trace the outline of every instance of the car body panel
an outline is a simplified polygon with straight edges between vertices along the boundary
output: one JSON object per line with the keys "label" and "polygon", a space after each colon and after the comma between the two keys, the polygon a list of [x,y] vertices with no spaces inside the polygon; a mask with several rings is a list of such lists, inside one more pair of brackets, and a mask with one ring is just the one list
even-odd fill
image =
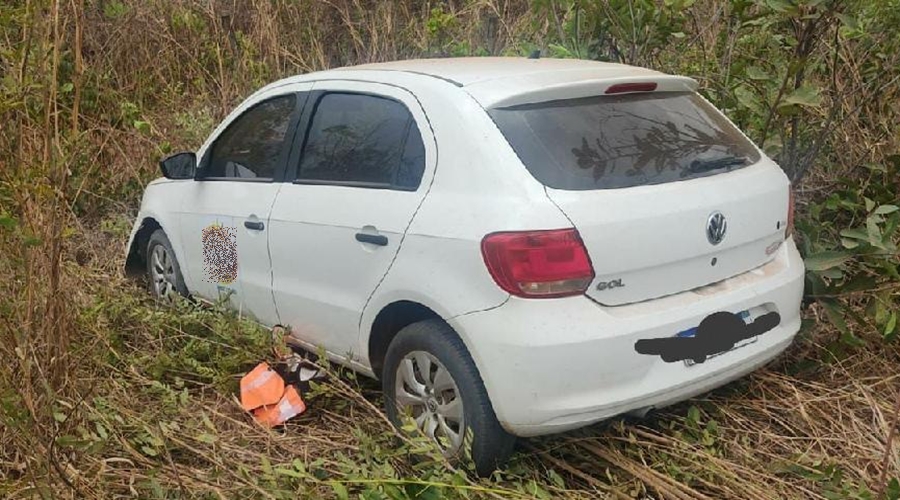
{"label": "car body panel", "polygon": [[[142,254],[147,248],[135,248],[138,233],[151,219],[165,231],[167,235],[177,234],[179,226],[178,217],[182,210],[181,205],[184,199],[183,193],[191,181],[165,179],[160,177],[148,184],[144,191],[140,208],[135,218],[126,246],[126,256],[132,252]],[[184,257],[185,253],[180,239],[176,237],[174,241],[170,238],[173,249],[179,262],[185,262]],[[182,268],[182,272],[186,285],[192,278],[186,270]]]}
{"label": "car body panel", "polygon": [[[413,114],[425,147],[425,169],[418,189],[413,191],[321,184],[285,183],[273,209],[269,233],[274,272],[273,291],[281,325],[289,325],[296,336],[334,353],[352,359],[359,357],[358,343],[360,317],[367,301],[390,268],[401,245],[408,226],[431,184],[438,153],[427,117],[412,94],[398,86],[337,80],[321,80],[314,83],[313,90],[366,93],[399,101]],[[357,232],[387,237],[386,247],[356,240]]]}
{"label": "car body panel", "polygon": [[[651,299],[716,282],[762,265],[773,257],[767,249],[783,240],[788,210],[788,181],[781,169],[764,158],[756,164],[734,171],[686,181],[608,190],[566,191],[547,188],[548,194],[578,229],[590,255],[596,276],[586,294],[603,304],[618,305]],[[716,212],[723,214],[728,225],[723,239],[719,244],[711,244],[706,234],[709,217]],[[597,285],[619,280],[620,286],[606,288]]]}
{"label": "car body panel", "polygon": [[[198,179],[185,186],[183,208],[180,217],[178,237],[184,249],[186,261],[191,275],[189,289],[193,294],[211,301],[226,300],[230,306],[268,325],[276,324],[278,319],[272,294],[272,273],[269,248],[269,216],[283,183],[275,182],[282,175],[283,165],[276,168],[275,180],[254,182],[242,179]],[[297,83],[256,93],[238,106],[216,129],[198,153],[200,174],[209,149],[221,133],[233,122],[254,106],[273,97],[295,94],[300,98],[293,114],[299,114],[303,105],[302,99],[312,86],[307,83]],[[213,248],[205,248],[204,236],[212,231],[220,231],[223,238],[232,237],[235,243],[237,272],[235,279],[219,279],[210,269],[210,259],[219,259]],[[287,130],[283,145],[285,160],[293,137],[293,124]],[[248,228],[246,222],[263,224],[261,230]]]}
{"label": "car body panel", "polygon": [[[246,228],[244,222],[261,222],[268,227],[269,214],[281,184],[272,182],[196,181],[185,191],[192,209],[180,215],[180,238],[185,251],[184,255],[193,279],[189,288],[194,294],[210,301],[225,300],[235,309],[269,324],[276,318],[271,292],[272,276],[268,245],[269,233],[267,229],[260,231]],[[218,256],[213,248],[204,248],[204,239],[213,231],[221,232],[220,238],[230,236],[234,238],[237,262],[236,280],[218,279],[206,268],[208,259],[228,258],[223,250]]]}
{"label": "car body panel", "polygon": [[[664,406],[709,390],[757,368],[785,349],[800,327],[799,307],[803,288],[803,264],[791,239],[778,250],[776,259],[763,267],[718,284],[716,290],[698,290],[633,305],[610,307],[600,305],[585,297],[539,300],[512,298],[501,307],[453,319],[449,323],[468,341],[499,420],[509,432],[522,436],[541,435],[579,427],[626,412]],[[674,336],[679,332],[698,325],[703,318],[716,311],[736,312],[765,304],[782,315],[780,326],[759,336],[757,341],[694,366],[686,366],[683,362],[667,363],[658,357],[636,353],[634,345],[640,339]]]}

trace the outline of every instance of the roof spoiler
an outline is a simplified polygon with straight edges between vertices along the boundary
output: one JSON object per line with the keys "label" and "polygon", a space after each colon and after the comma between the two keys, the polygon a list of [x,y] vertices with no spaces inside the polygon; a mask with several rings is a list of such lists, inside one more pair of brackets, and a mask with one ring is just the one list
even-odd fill
{"label": "roof spoiler", "polygon": [[698,84],[696,80],[688,77],[659,74],[660,75],[635,76],[595,79],[584,80],[555,84],[507,97],[491,104],[490,108],[498,108],[564,99],[573,99],[611,94],[646,92],[696,91]]}

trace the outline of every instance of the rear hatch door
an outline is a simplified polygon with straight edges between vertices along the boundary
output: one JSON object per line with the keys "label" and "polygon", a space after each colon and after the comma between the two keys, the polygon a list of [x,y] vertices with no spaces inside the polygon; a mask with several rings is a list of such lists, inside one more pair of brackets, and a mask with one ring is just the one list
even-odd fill
{"label": "rear hatch door", "polygon": [[596,276],[586,293],[601,304],[618,305],[647,300],[713,283],[760,266],[770,260],[783,238],[788,210],[789,182],[779,167],[767,158],[716,109],[693,91],[633,92],[540,102],[494,109],[488,111],[530,172],[545,185],[548,197],[563,211],[579,232],[588,250]]}

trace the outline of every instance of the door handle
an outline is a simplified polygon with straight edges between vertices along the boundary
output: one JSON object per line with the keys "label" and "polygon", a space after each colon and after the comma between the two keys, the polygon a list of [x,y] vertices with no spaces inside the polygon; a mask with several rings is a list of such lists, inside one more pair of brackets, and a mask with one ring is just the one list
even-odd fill
{"label": "door handle", "polygon": [[264,229],[264,223],[260,221],[245,221],[244,224],[245,228],[249,229],[254,230],[260,231]]}
{"label": "door handle", "polygon": [[386,246],[388,243],[388,238],[383,235],[363,233],[356,233],[355,237],[357,241],[365,243],[369,243],[380,246]]}

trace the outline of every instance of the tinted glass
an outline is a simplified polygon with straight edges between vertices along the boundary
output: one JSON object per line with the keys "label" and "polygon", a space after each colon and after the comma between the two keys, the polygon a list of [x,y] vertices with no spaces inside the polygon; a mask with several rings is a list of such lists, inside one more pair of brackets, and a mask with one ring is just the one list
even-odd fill
{"label": "tinted glass", "polygon": [[513,148],[533,176],[548,187],[570,190],[608,189],[670,182],[711,175],[743,167],[759,160],[757,149],[715,109],[695,93],[656,92],[592,97],[532,104],[492,110],[490,114]]}
{"label": "tinted glass", "polygon": [[310,127],[298,174],[298,180],[330,182],[414,187],[418,185],[424,164],[424,150],[418,128],[405,106],[391,99],[359,94],[331,93],[322,97],[317,106]]}
{"label": "tinted glass", "polygon": [[295,95],[285,95],[268,100],[255,106],[233,121],[214,143],[204,177],[245,178],[273,179],[282,150],[286,133],[295,104]]}
{"label": "tinted glass", "polygon": [[409,127],[405,143],[404,150],[396,177],[396,185],[401,188],[414,189],[418,188],[423,174],[425,163],[425,151],[423,142],[418,127],[414,121],[410,120]]}

